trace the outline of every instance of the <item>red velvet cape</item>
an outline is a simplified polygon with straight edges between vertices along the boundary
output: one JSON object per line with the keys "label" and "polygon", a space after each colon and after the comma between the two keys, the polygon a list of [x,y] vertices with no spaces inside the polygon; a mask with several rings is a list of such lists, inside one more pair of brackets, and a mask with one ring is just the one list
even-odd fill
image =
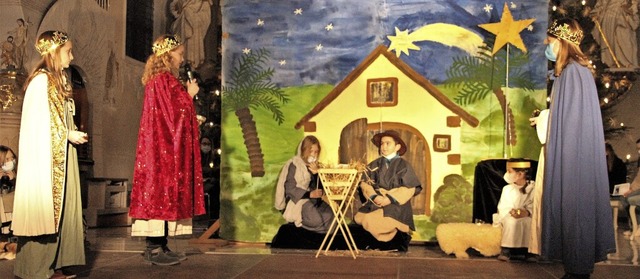
{"label": "red velvet cape", "polygon": [[140,125],[134,170],[130,209],[129,215],[133,218],[142,219],[175,220],[188,218],[205,213],[204,202],[203,183],[199,145],[199,133],[194,104],[183,85],[169,72],[159,74],[148,81],[145,87],[145,92],[143,108]]}

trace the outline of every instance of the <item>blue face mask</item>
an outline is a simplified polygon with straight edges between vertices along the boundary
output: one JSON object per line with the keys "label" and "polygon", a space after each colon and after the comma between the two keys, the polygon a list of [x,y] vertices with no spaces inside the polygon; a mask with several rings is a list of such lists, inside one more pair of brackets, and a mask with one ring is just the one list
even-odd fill
{"label": "blue face mask", "polygon": [[547,44],[546,50],[545,51],[545,55],[547,59],[553,62],[555,62],[557,59],[556,54],[554,51],[555,44],[557,43],[557,40],[552,43]]}

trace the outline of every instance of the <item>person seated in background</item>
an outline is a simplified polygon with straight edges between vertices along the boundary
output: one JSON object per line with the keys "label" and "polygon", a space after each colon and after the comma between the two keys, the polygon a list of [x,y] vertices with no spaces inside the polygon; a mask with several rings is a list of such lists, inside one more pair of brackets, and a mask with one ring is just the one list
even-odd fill
{"label": "person seated in background", "polygon": [[[380,157],[369,163],[360,183],[360,189],[366,200],[354,217],[355,223],[361,226],[380,242],[390,242],[399,235],[402,242],[399,246],[399,250],[407,249],[411,238],[410,234],[415,230],[412,208],[410,202],[411,198],[420,193],[422,189],[421,182],[410,164],[401,157],[407,150],[407,146],[397,131],[387,130],[373,136],[372,141],[379,149]],[[373,250],[378,247],[368,247]]]}
{"label": "person seated in background", "polygon": [[9,234],[11,233],[9,225],[12,219],[13,205],[15,184],[17,171],[16,172],[17,162],[17,157],[11,148],[0,144],[0,165],[1,163],[0,175],[0,233],[5,234]]}
{"label": "person seated in background", "polygon": [[219,170],[219,161],[217,161],[212,148],[212,141],[207,137],[201,137],[200,141],[201,159],[201,163],[203,179],[204,193],[209,194],[209,202],[207,210],[210,219],[219,219],[220,203],[220,185],[216,175]]}
{"label": "person seated in background", "polygon": [[201,164],[203,177],[204,189],[205,193],[209,191],[212,187],[211,179],[213,176],[214,169],[213,166],[214,165],[213,160],[212,144],[210,139],[206,137],[201,137],[200,141],[201,159]]}
{"label": "person seated in background", "polygon": [[283,216],[287,222],[295,224],[296,227],[301,228],[318,233],[326,233],[328,230],[334,217],[333,212],[328,204],[322,201],[322,197],[324,193],[318,180],[318,172],[319,166],[317,159],[321,150],[320,143],[316,137],[311,135],[305,137],[298,146],[297,154],[286,163],[283,167],[278,180],[274,205],[276,209],[283,210]]}
{"label": "person seated in background", "polygon": [[2,166],[0,170],[0,185],[2,188],[2,193],[4,193],[12,191],[15,184],[16,175],[17,157],[11,148],[0,144],[0,163],[2,163]]}
{"label": "person seated in background", "polygon": [[[630,184],[629,190],[623,193],[620,200],[623,208],[625,212],[629,212],[629,205],[636,205],[636,214],[637,220],[640,220],[640,215],[637,210],[640,210],[640,158],[638,162],[636,175],[634,179]],[[640,138],[636,142],[636,148],[638,153],[640,154]],[[622,233],[625,236],[630,236],[633,231],[629,230]],[[640,229],[635,236],[636,237],[640,237]]]}
{"label": "person seated in background", "polygon": [[606,142],[605,147],[607,162],[607,166],[609,182],[609,193],[612,193],[615,185],[619,184],[626,183],[627,175],[627,170],[626,165],[616,154],[611,144],[607,143]]}
{"label": "person seated in background", "polygon": [[532,191],[534,187],[534,181],[530,180],[530,162],[520,159],[509,159],[507,162],[507,170],[504,176],[504,180],[509,184],[502,188],[502,193],[497,208],[497,212],[493,217],[493,222],[495,226],[502,226],[502,232],[501,245],[502,249],[498,259],[504,261],[515,259],[523,260],[526,258],[531,235],[531,215],[533,204],[533,198]]}

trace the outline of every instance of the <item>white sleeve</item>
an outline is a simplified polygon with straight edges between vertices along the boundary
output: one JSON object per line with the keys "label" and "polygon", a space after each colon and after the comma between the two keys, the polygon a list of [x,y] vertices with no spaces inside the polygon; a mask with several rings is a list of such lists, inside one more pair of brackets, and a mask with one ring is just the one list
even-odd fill
{"label": "white sleeve", "polygon": [[537,118],[536,128],[538,137],[540,142],[544,145],[546,143],[548,131],[549,111],[548,109],[544,109],[546,110],[542,110]]}

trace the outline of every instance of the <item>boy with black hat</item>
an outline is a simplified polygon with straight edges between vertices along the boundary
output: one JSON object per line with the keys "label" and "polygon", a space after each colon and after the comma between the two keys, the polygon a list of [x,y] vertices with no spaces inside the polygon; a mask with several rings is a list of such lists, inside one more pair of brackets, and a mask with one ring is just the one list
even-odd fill
{"label": "boy with black hat", "polygon": [[410,233],[415,230],[412,209],[410,201],[412,197],[420,193],[422,189],[420,180],[408,162],[400,157],[406,152],[407,147],[397,131],[389,130],[377,134],[372,138],[372,142],[379,147],[380,157],[369,164],[364,178],[360,185],[362,192],[367,199],[354,218],[355,222],[360,225],[379,241],[389,242],[399,233],[403,235],[404,244],[400,246],[406,248],[410,239]]}

